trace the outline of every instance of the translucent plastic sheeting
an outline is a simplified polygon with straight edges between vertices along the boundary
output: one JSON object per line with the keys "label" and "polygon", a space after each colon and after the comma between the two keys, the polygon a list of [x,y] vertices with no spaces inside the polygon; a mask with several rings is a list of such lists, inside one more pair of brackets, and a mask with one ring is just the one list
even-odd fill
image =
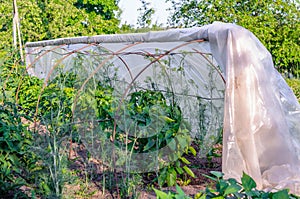
{"label": "translucent plastic sheeting", "polygon": [[[212,56],[209,51],[209,43],[201,40],[196,40],[199,36],[199,27],[191,31],[185,30],[176,30],[168,31],[164,33],[156,32],[148,34],[126,35],[112,35],[113,39],[108,36],[98,36],[97,43],[102,39],[102,43],[82,44],[84,43],[55,46],[43,46],[48,44],[42,43],[42,46],[32,47],[28,47],[32,44],[27,44],[27,57],[28,71],[34,75],[49,81],[55,77],[60,73],[70,71],[79,74],[82,84],[89,78],[108,84],[114,88],[114,95],[121,100],[124,96],[139,90],[147,89],[162,92],[170,105],[175,101],[180,107],[184,121],[189,123],[189,133],[191,137],[201,141],[201,151],[200,155],[204,156],[220,138],[223,124],[223,120],[224,82]],[[146,171],[153,170],[153,167],[149,168],[150,163],[146,161],[140,161],[138,166],[131,167],[136,171],[138,167],[141,172]],[[85,115],[80,111],[76,111],[75,118],[79,115]],[[139,159],[147,159],[144,152]],[[83,87],[93,87],[90,82]],[[162,36],[169,39],[163,42]],[[102,150],[96,154],[105,154]],[[86,134],[81,136],[88,139]],[[129,121],[121,121],[126,124]],[[105,157],[98,157],[102,159]]]}
{"label": "translucent plastic sheeting", "polygon": [[[223,163],[222,168],[227,178],[232,177],[240,180],[243,171],[253,177],[257,183],[259,188],[290,188],[293,193],[300,193],[300,107],[293,93],[273,65],[271,55],[252,33],[237,25],[216,22],[199,28],[179,29],[138,34],[108,35],[89,37],[70,38],[30,43],[26,44],[26,60],[29,73],[38,77],[43,78],[48,82],[60,73],[71,72],[78,74],[81,80],[81,85],[77,88],[82,91],[84,87],[93,86],[91,79],[107,83],[114,88],[115,95],[123,99],[131,93],[140,90],[148,89],[162,92],[170,105],[175,101],[180,107],[184,121],[188,123],[190,136],[195,139],[200,140],[201,154],[205,154],[219,138],[223,126]],[[149,166],[140,162],[135,168],[144,168],[140,172],[149,170]]]}
{"label": "translucent plastic sheeting", "polygon": [[300,106],[295,96],[282,77],[274,68],[271,55],[255,36],[248,31],[240,27],[232,25],[222,26],[214,25],[209,30],[209,39],[212,53],[220,65],[226,73],[225,111],[224,118],[223,149],[223,171],[227,177],[239,178],[244,171],[251,175],[255,180],[260,188],[270,187],[275,188],[288,188],[293,192],[300,194]]}

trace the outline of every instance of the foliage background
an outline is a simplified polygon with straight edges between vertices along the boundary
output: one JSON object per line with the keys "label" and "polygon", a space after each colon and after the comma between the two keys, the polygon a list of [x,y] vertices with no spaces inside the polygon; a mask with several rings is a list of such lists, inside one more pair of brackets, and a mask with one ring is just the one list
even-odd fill
{"label": "foliage background", "polygon": [[172,2],[172,15],[169,21],[171,26],[182,27],[187,27],[200,26],[211,23],[215,21],[219,21],[237,24],[244,27],[254,33],[272,54],[275,64],[278,70],[289,77],[293,75],[299,78],[300,74],[300,47],[299,43],[300,33],[300,15],[299,8],[300,4],[292,0],[267,0],[263,1],[257,0],[250,1],[238,0],[230,0],[228,1],[218,0],[166,0]]}
{"label": "foliage background", "polygon": [[[101,34],[110,34],[115,33],[119,30],[118,26],[120,22],[118,18],[119,9],[116,0],[37,0],[18,0],[17,3],[18,7],[23,43],[30,41],[38,41],[64,37],[85,36]],[[13,5],[12,1],[0,0],[0,50],[3,57],[4,51],[7,47],[12,45],[12,17]]]}
{"label": "foliage background", "polygon": [[[216,21],[235,23],[248,29],[254,33],[272,54],[277,69],[287,77],[300,77],[300,48],[299,44],[300,32],[300,15],[299,8],[300,4],[293,0],[269,0],[263,1],[255,0],[251,1],[237,0],[221,1],[223,0],[165,0],[172,3],[172,7],[170,10],[171,15],[168,22],[168,28],[201,26]],[[39,0],[17,0],[18,6],[23,44],[29,41],[37,41],[64,37],[83,36],[118,33],[123,32],[137,32],[164,29],[160,24],[153,24],[152,17],[155,11],[151,5],[151,0],[140,0],[143,6],[136,12],[140,12],[139,18],[137,24],[137,30],[130,25],[126,24],[120,25],[120,17],[122,12],[118,6],[119,0]],[[6,54],[8,48],[12,46],[12,15],[13,5],[11,1],[4,0],[0,0],[0,58]]]}

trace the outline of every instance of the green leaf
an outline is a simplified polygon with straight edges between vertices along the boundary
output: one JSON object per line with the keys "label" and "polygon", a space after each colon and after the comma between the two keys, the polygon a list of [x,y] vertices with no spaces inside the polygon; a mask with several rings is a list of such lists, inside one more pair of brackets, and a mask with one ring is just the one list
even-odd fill
{"label": "green leaf", "polygon": [[175,120],[170,118],[166,116],[161,116],[163,120],[164,119],[167,123],[175,122]]}
{"label": "green leaf", "polygon": [[243,175],[241,179],[243,188],[246,190],[244,191],[250,191],[255,188],[256,188],[256,184],[255,182],[250,176],[243,172]]}
{"label": "green leaf", "polygon": [[183,174],[183,169],[180,167],[175,167],[175,168],[179,175],[180,173],[180,175]]}
{"label": "green leaf", "polygon": [[288,190],[284,189],[284,190],[279,191],[275,193],[272,195],[272,199],[289,199],[289,197]]}
{"label": "green leaf", "polygon": [[146,145],[144,147],[143,151],[147,151],[148,150],[155,145],[155,141],[152,139],[148,139],[148,141]]}
{"label": "green leaf", "polygon": [[188,141],[187,137],[183,136],[178,136],[176,137],[179,143],[179,147],[183,149],[186,149],[184,148],[188,147],[189,144]]}
{"label": "green leaf", "polygon": [[190,146],[188,147],[190,148],[188,148],[191,153],[192,153],[195,157],[197,153],[194,147]]}
{"label": "green leaf", "polygon": [[227,179],[230,184],[238,184],[237,180],[233,178],[228,178],[230,179]]}
{"label": "green leaf", "polygon": [[183,168],[186,172],[188,174],[192,177],[195,178],[195,174],[194,173],[191,169],[186,166],[183,167]]}
{"label": "green leaf", "polygon": [[173,138],[168,144],[168,146],[171,150],[175,151],[176,149],[176,143]]}
{"label": "green leaf", "polygon": [[248,198],[256,198],[260,196],[261,195],[259,191],[254,189],[255,190],[248,191],[244,191]]}
{"label": "green leaf", "polygon": [[227,195],[235,193],[241,190],[242,187],[236,184],[232,184],[230,185],[226,188],[226,189],[224,193],[224,196],[228,196]]}
{"label": "green leaf", "polygon": [[161,188],[165,183],[167,176],[166,172],[167,171],[163,172],[158,176],[158,183]]}
{"label": "green leaf", "polygon": [[184,157],[180,157],[180,159],[183,163],[188,164],[190,164],[190,162]]}
{"label": "green leaf", "polygon": [[205,175],[207,174],[202,174],[203,176],[217,182],[219,180],[216,178],[211,176]]}
{"label": "green leaf", "polygon": [[172,166],[169,170],[168,168],[167,178],[166,178],[168,186],[172,186],[176,184],[177,174],[177,173],[173,167]]}
{"label": "green leaf", "polygon": [[158,190],[154,188],[152,189],[155,191],[157,198],[158,199],[168,199],[169,198],[168,194],[162,191]]}
{"label": "green leaf", "polygon": [[50,187],[48,186],[49,185],[44,182],[43,181],[41,185],[44,191],[47,195],[51,193],[51,190]]}
{"label": "green leaf", "polygon": [[219,195],[223,195],[226,189],[229,185],[228,182],[222,179],[220,180],[219,181],[216,185],[217,191],[221,194]]}
{"label": "green leaf", "polygon": [[206,194],[202,194],[199,199],[206,199],[207,197],[206,198],[207,195]]}
{"label": "green leaf", "polygon": [[181,187],[179,187],[176,183],[176,189],[177,193],[181,196],[185,196],[185,194],[183,190],[182,191]]}
{"label": "green leaf", "polygon": [[210,173],[215,176],[219,179],[223,177],[225,175],[221,172],[217,171],[211,171]]}

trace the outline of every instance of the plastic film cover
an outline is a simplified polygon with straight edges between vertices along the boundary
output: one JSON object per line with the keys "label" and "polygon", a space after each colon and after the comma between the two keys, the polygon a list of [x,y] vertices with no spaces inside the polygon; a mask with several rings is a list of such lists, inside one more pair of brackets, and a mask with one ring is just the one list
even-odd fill
{"label": "plastic film cover", "polygon": [[[189,135],[202,141],[200,145],[202,156],[206,153],[218,139],[223,127],[223,139],[222,168],[226,178],[235,178],[239,180],[244,172],[253,177],[260,189],[267,189],[288,188],[294,193],[300,194],[300,106],[295,96],[284,80],[274,67],[270,53],[252,33],[242,27],[232,24],[216,22],[212,24],[198,28],[178,29],[138,34],[113,35],[73,38],[27,43],[26,48],[26,59],[29,73],[45,80],[46,82],[63,72],[72,71],[79,74],[83,85],[88,77],[103,82],[109,80],[109,84],[114,87],[118,96],[126,96],[125,91],[129,93],[145,89],[154,90],[163,92],[169,103],[176,102],[182,112],[182,116],[189,125]],[[147,168],[140,171],[150,171],[146,165],[140,164],[134,168]]]}
{"label": "plastic film cover", "polygon": [[288,188],[295,193],[300,193],[300,125],[300,106],[295,96],[284,80],[274,67],[270,53],[250,31],[238,26],[217,24],[209,28],[209,37],[212,53],[226,74],[226,81],[224,115],[223,150],[222,168],[227,178],[234,178],[239,179],[244,171],[254,178],[259,188],[275,188],[277,189]]}

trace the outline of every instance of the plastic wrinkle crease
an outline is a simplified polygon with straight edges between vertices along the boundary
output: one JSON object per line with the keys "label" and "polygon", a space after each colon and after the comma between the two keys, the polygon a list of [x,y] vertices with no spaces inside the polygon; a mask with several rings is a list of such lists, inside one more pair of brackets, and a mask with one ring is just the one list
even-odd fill
{"label": "plastic wrinkle crease", "polygon": [[226,83],[224,113],[223,152],[222,168],[226,178],[233,178],[240,179],[242,172],[246,172],[256,181],[258,188],[262,189],[271,190],[286,188],[290,189],[291,193],[300,194],[300,135],[300,107],[295,96],[284,80],[274,67],[271,55],[252,33],[245,29],[234,25],[223,26],[221,25],[209,29],[209,40],[211,45],[212,53],[215,57],[219,58],[218,63],[222,64],[221,68],[225,69]]}

